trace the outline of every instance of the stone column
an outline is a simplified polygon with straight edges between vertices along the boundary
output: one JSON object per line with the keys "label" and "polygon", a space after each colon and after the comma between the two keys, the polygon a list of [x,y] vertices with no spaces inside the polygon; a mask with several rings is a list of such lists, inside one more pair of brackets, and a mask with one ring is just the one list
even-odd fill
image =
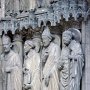
{"label": "stone column", "polygon": [[[86,31],[86,24],[83,20],[82,25],[82,33],[81,31],[82,37],[82,48],[84,55],[85,56],[85,49],[86,41],[85,43],[86,35],[85,37],[86,33],[85,35]],[[86,90],[85,87],[85,69],[84,67],[82,78],[82,90]],[[85,58],[85,57],[84,57],[84,58]]]}
{"label": "stone column", "polygon": [[5,0],[1,0],[1,12],[0,17],[3,18],[5,17]]}
{"label": "stone column", "polygon": [[82,90],[90,90],[90,21],[89,19],[85,26],[85,32],[84,30],[85,35],[81,37],[84,37],[85,39],[84,44],[85,42],[85,69],[84,76],[85,74],[84,79],[83,81],[84,85],[82,88]]}
{"label": "stone column", "polygon": [[15,52],[19,54],[22,64],[23,62],[23,48],[21,35],[17,34],[14,36],[14,40],[13,45],[14,43],[14,48]]}
{"label": "stone column", "polygon": [[20,10],[23,11],[28,11],[29,9],[30,3],[29,5],[29,0],[20,0]]}
{"label": "stone column", "polygon": [[3,52],[2,43],[1,32],[0,33],[0,90],[2,90],[2,82],[3,84],[2,75],[2,65],[1,56],[2,50]]}
{"label": "stone column", "polygon": [[36,7],[36,0],[29,0],[29,10],[32,10],[30,9],[34,10]]}
{"label": "stone column", "polygon": [[18,13],[19,12],[20,4],[19,0],[15,0],[14,3],[14,12]]}

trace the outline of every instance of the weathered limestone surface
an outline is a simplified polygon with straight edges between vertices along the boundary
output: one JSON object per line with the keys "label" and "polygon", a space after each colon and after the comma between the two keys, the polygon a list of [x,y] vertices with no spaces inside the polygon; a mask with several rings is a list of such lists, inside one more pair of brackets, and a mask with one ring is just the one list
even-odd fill
{"label": "weathered limestone surface", "polygon": [[[90,86],[90,58],[89,60],[90,56],[90,19],[87,23],[85,31],[85,90],[89,90]],[[82,87],[82,89],[83,89],[83,88]]]}

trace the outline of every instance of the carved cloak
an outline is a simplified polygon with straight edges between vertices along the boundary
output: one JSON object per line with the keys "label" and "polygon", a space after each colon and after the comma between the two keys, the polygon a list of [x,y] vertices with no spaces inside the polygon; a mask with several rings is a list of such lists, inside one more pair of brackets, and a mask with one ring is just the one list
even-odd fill
{"label": "carved cloak", "polygon": [[28,55],[27,59],[25,61],[24,66],[26,66],[29,70],[31,74],[31,83],[28,84],[31,84],[31,89],[29,90],[40,90],[41,83],[40,82],[40,57],[39,53],[36,53],[35,50],[31,50]]}
{"label": "carved cloak", "polygon": [[68,58],[70,54],[70,50],[69,47],[63,47],[61,53],[61,58],[60,62],[63,63],[62,70],[61,68],[60,75],[60,90],[70,90],[68,89],[69,87],[69,82],[70,76],[69,78],[70,74],[69,71],[70,73],[70,67],[69,69],[70,63],[70,59]]}
{"label": "carved cloak", "polygon": [[5,73],[5,70],[4,72],[4,74],[5,78],[4,76],[5,80],[5,85],[3,86],[7,88],[4,90],[22,90],[22,66],[21,61],[19,57],[19,55],[12,51],[11,50],[9,54],[7,57],[6,56],[3,64],[4,66],[4,70],[7,68],[10,68],[11,70],[11,72],[9,73]]}
{"label": "carved cloak", "polygon": [[70,45],[71,50],[72,50],[71,54],[73,57],[72,56],[72,61],[70,63],[70,89],[68,90],[80,90],[80,83],[82,75],[82,71],[84,64],[84,59],[82,49],[80,43],[74,40],[73,39]]}
{"label": "carved cloak", "polygon": [[[57,63],[59,62],[60,58],[60,47],[57,45],[53,43],[52,42],[48,48],[48,52],[49,56],[48,56],[47,60],[43,69],[43,76],[44,78],[42,82],[42,90],[59,90],[59,81],[58,72]],[[45,82],[45,77],[47,76],[50,75],[50,79],[48,87],[46,87]]]}

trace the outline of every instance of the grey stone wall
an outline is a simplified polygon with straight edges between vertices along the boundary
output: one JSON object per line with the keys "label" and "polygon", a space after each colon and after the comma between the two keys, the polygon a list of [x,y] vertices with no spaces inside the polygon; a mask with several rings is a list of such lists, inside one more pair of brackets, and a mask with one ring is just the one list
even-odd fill
{"label": "grey stone wall", "polygon": [[90,90],[90,20],[87,21],[89,22],[84,23],[83,21],[82,26],[82,41],[83,51],[85,55],[85,67],[83,71],[82,85],[82,90]]}

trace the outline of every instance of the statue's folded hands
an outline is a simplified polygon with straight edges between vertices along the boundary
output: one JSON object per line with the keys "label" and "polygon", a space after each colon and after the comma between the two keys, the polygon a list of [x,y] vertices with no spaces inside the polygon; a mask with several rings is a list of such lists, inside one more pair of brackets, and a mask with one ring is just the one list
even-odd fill
{"label": "statue's folded hands", "polygon": [[6,73],[11,73],[11,72],[13,68],[9,67],[8,66],[5,70]]}
{"label": "statue's folded hands", "polygon": [[26,89],[31,89],[32,87],[32,85],[31,84],[27,84],[23,87]]}
{"label": "statue's folded hands", "polygon": [[44,80],[45,80],[45,85],[48,87],[50,79],[50,75],[48,76],[46,76]]}

